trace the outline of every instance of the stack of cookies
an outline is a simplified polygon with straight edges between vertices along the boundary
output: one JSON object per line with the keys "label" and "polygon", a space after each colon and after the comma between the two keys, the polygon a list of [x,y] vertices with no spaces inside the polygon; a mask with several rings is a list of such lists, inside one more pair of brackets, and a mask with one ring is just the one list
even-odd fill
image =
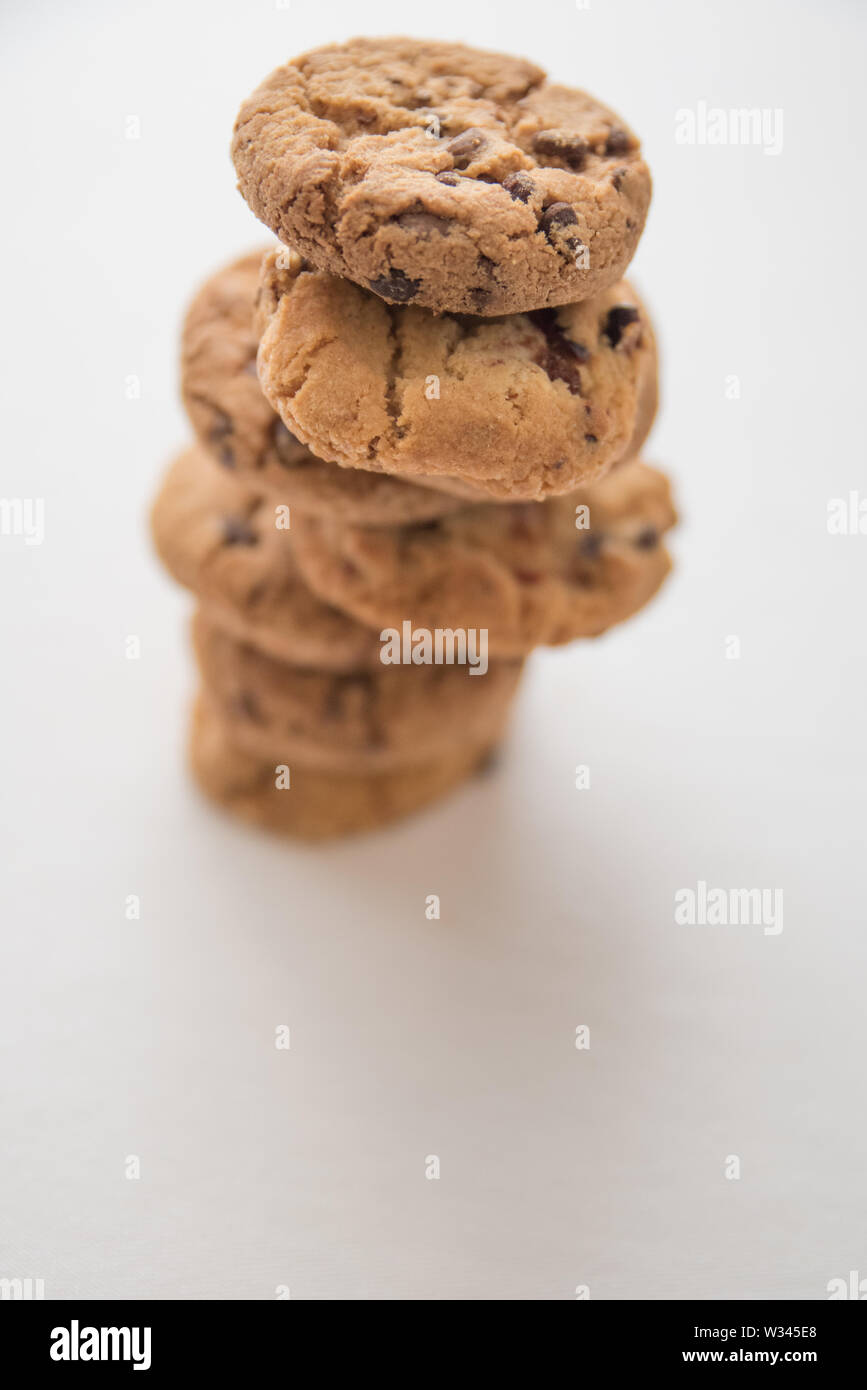
{"label": "stack of cookies", "polygon": [[269,827],[312,838],[372,827],[434,800],[484,763],[503,731],[525,658],[535,646],[597,635],[633,614],[657,591],[670,566],[661,538],[675,520],[667,480],[638,458],[656,410],[657,352],[647,311],[623,275],[641,235],[650,197],[650,178],[635,137],[615,114],[581,92],[550,84],[532,63],[452,45],[403,39],[361,40],[314,51],[275,71],[241,108],[232,147],[241,193],[280,242],[226,266],[204,285],[190,307],[183,332],[181,389],[197,442],[170,467],[152,515],[157,549],[169,571],[199,599],[192,634],[203,685],[193,719],[192,762],[198,781],[211,798]]}

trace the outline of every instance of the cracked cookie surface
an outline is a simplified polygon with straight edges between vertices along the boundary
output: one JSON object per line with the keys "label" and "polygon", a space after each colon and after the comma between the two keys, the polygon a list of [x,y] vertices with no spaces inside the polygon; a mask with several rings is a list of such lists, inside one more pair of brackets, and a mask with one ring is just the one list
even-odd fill
{"label": "cracked cookie surface", "polygon": [[307,518],[295,535],[298,564],[308,583],[319,595],[376,628],[397,627],[406,619],[421,627],[488,629],[488,650],[493,657],[524,655],[537,645],[556,645],[600,634],[635,613],[657,592],[671,566],[661,537],[677,521],[666,476],[640,462],[619,467],[594,486],[544,504],[479,505],[437,522],[388,530],[342,527]]}
{"label": "cracked cookie surface", "polygon": [[237,744],[254,754],[279,755],[280,760],[335,771],[368,771],[415,765],[449,753],[455,746],[480,745],[500,736],[521,676],[522,661],[492,662],[483,675],[472,676],[467,665],[383,665],[346,673],[322,672],[278,662],[249,644],[238,640],[199,611],[193,621],[193,643],[201,675],[209,697],[227,723]]}
{"label": "cracked cookie surface", "polygon": [[352,283],[312,269],[293,251],[274,251],[264,258],[256,321],[261,335],[257,366],[262,389],[287,426],[319,456],[351,467],[412,477],[505,500],[536,499],[570,492],[640,449],[655,407],[657,362],[651,321],[634,290],[624,281],[583,303],[496,319],[432,314],[410,306],[390,306]]}
{"label": "cracked cookie surface", "polygon": [[408,484],[387,475],[346,469],[319,459],[294,437],[263,395],[256,371],[258,340],[253,321],[261,262],[268,247],[231,262],[207,280],[191,303],[184,322],[181,346],[181,387],[184,404],[198,439],[227,471],[244,483],[261,489],[287,505],[361,524],[422,520],[446,514],[461,504],[443,492]]}
{"label": "cracked cookie surface", "polygon": [[298,572],[291,533],[276,528],[273,502],[241,487],[233,478],[221,472],[204,448],[197,445],[181,454],[168,469],[151,512],[152,533],[157,553],[170,574],[198,597],[203,608],[226,629],[280,660],[332,671],[354,670],[378,662],[380,647],[376,634],[314,595]]}
{"label": "cracked cookie surface", "polygon": [[405,769],[365,773],[332,772],[289,766],[289,786],[277,787],[279,758],[252,754],[236,744],[230,726],[203,695],[193,710],[189,752],[192,771],[201,790],[212,800],[239,817],[280,834],[314,840],[373,830],[418,810],[450,792],[484,766],[491,747],[458,746],[433,761]]}
{"label": "cracked cookie surface", "polygon": [[622,276],[637,246],[650,204],[651,180],[636,137],[616,114],[585,93],[546,81],[545,73],[529,61],[453,44],[402,38],[359,39],[310,51],[273,72],[240,108],[231,146],[240,189],[257,218],[321,269],[357,282],[393,303],[412,303],[437,311],[495,315],[573,302],[597,294]]}

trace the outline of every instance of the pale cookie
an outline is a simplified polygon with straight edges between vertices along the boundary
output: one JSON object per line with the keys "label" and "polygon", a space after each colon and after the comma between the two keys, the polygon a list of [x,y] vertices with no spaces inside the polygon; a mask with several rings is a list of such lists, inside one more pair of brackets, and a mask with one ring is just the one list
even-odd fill
{"label": "pale cookie", "polygon": [[219,271],[203,285],[191,303],[183,327],[181,349],[181,386],[183,401],[199,442],[208,448],[224,468],[236,474],[240,481],[294,507],[358,524],[386,524],[435,518],[462,504],[443,492],[401,482],[386,475],[347,469],[319,460],[291,434],[262,393],[256,373],[257,336],[252,321],[264,249],[240,258]]}
{"label": "pale cookie", "polygon": [[202,604],[224,627],[279,659],[333,671],[356,670],[379,660],[380,646],[377,635],[313,595],[297,570],[291,532],[277,528],[274,504],[241,488],[230,475],[223,474],[200,445],[181,453],[168,470],[152,510],[152,529],[156,549],[166,568],[178,582],[195,593]]}
{"label": "pale cookie", "polygon": [[477,506],[435,523],[390,529],[343,528],[311,518],[303,520],[295,534],[297,561],[308,584],[323,598],[377,628],[397,628],[406,620],[421,628],[487,629],[489,652],[498,657],[523,655],[539,644],[556,645],[599,634],[638,611],[659,588],[671,565],[660,539],[676,518],[666,477],[642,463],[633,463],[614,470],[604,480],[575,494],[543,503]]}
{"label": "pale cookie", "polygon": [[228,723],[234,742],[253,754],[279,753],[282,761],[323,770],[344,771],[379,771],[422,763],[447,755],[457,746],[490,743],[501,734],[521,676],[522,662],[494,662],[472,675],[469,665],[385,665],[347,673],[315,671],[282,663],[237,640],[200,612],[193,621],[193,641],[201,676],[210,699]]}
{"label": "pale cookie", "polygon": [[202,699],[194,710],[190,744],[190,760],[196,781],[208,797],[240,817],[281,834],[309,840],[318,840],[376,829],[416,811],[453,790],[485,764],[491,749],[460,745],[429,763],[422,763],[412,768],[375,773],[335,773],[281,764],[278,756],[266,758],[245,752],[233,740],[230,726]]}
{"label": "pale cookie", "polygon": [[320,456],[350,467],[471,487],[500,500],[535,500],[566,493],[604,473],[613,463],[637,452],[652,418],[657,368],[655,344],[649,316],[632,288],[624,281],[583,303],[491,320],[430,314],[414,307],[393,307],[348,281],[313,270],[294,252],[282,251],[264,257],[258,319],[261,338],[257,364],[262,389],[290,431]]}
{"label": "pale cookie", "polygon": [[276,70],[241,107],[231,147],[240,189],[256,216],[318,267],[361,284],[392,303],[413,303],[433,310],[493,315],[571,303],[597,294],[621,278],[638,244],[649,205],[652,183],[636,137],[614,112],[583,92],[547,82],[543,71],[528,61],[448,43],[403,38],[358,39],[312,51]]}

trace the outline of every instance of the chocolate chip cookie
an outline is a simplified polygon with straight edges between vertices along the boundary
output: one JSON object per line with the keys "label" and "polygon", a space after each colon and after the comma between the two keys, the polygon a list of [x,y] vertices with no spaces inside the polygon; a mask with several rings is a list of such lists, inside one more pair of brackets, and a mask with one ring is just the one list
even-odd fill
{"label": "chocolate chip cookie", "polygon": [[457,508],[460,502],[442,492],[403,482],[386,475],[342,468],[316,458],[289,431],[263,395],[256,372],[257,337],[252,322],[264,249],[236,260],[209,278],[192,301],[184,323],[181,348],[181,386],[184,403],[200,443],[207,447],[223,467],[237,475],[239,481],[265,491],[286,504],[358,524],[386,524],[434,518]]}
{"label": "chocolate chip cookie", "polygon": [[666,477],[640,462],[614,469],[604,480],[575,494],[540,504],[490,505],[470,508],[437,522],[391,529],[340,527],[315,518],[303,519],[295,534],[296,556],[302,573],[316,594],[377,628],[398,628],[407,619],[419,627],[488,629],[488,652],[497,657],[520,655],[541,644],[556,645],[599,634],[638,611],[659,588],[671,566],[661,538],[676,520]]}
{"label": "chocolate chip cookie", "polygon": [[288,787],[284,773],[278,774],[282,759],[252,754],[237,746],[230,726],[205,699],[200,699],[194,710],[190,742],[190,759],[194,776],[207,796],[240,817],[283,835],[315,840],[372,830],[418,810],[456,788],[487,761],[491,749],[462,743],[432,761],[409,768],[375,773],[334,773],[289,764]]}
{"label": "chocolate chip cookie", "polygon": [[355,670],[379,662],[380,646],[377,635],[313,595],[297,570],[291,532],[277,528],[273,502],[245,491],[231,476],[221,472],[201,446],[195,446],[179,456],[168,470],[152,511],[152,529],[156,549],[166,568],[178,582],[195,593],[201,603],[223,627],[279,659],[329,671]]}
{"label": "chocolate chip cookie", "polygon": [[265,256],[257,317],[261,334],[257,366],[262,389],[289,429],[322,457],[356,468],[467,485],[501,500],[538,499],[574,491],[641,446],[635,430],[645,418],[644,402],[655,394],[656,350],[649,316],[632,288],[624,281],[579,304],[493,319],[433,315],[411,306],[393,307],[352,283],[312,269],[295,252],[281,251]]}
{"label": "chocolate chip cookie", "polygon": [[330,771],[379,771],[428,762],[448,754],[457,746],[490,744],[502,731],[521,676],[522,661],[492,662],[483,675],[471,675],[467,665],[384,665],[342,674],[305,669],[277,661],[229,634],[200,611],[193,621],[193,643],[207,695],[229,726],[234,742],[252,754],[279,755],[279,761]]}
{"label": "chocolate chip cookie", "polygon": [[620,279],[638,244],[650,202],[651,180],[636,137],[619,116],[583,92],[547,82],[544,71],[525,60],[453,44],[403,38],[357,39],[312,51],[275,70],[241,107],[231,147],[240,189],[256,216],[315,266],[356,282],[392,303],[473,315],[496,315],[571,303],[596,295]]}

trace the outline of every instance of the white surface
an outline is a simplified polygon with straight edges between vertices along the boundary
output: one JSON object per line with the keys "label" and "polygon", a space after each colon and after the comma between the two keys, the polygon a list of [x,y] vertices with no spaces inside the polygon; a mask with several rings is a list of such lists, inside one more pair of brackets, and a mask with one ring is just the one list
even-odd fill
{"label": "white surface", "polygon": [[[827,535],[826,501],[865,485],[863,405],[864,9],[854,3],[617,3],[384,4],[153,3],[4,7],[3,495],[46,498],[46,540],[40,548],[3,541],[3,841],[8,855],[1,992],[0,1277],[44,1277],[47,1296],[269,1298],[285,1283],[295,1298],[565,1299],[587,1283],[593,1298],[823,1296],[829,1278],[867,1269],[863,1192],[867,1152],[864,1110],[864,589],[867,537]],[[647,613],[604,640],[536,658],[501,769],[427,815],[377,837],[318,851],[286,847],[241,829],[199,802],[182,771],[183,709],[193,684],[183,624],[190,605],[155,566],[143,521],[162,463],[187,434],[176,397],[177,327],[188,294],[209,270],[259,237],[234,184],[227,148],[237,104],[274,65],[308,46],[361,31],[448,35],[527,54],[610,101],[645,137],[656,197],[634,272],[655,310],[664,354],[665,405],[649,452],[675,474],[684,521],[675,541],[678,574]],[[784,152],[675,145],[674,112],[699,103],[784,108]],[[702,879],[716,886],[782,888],[785,930],[675,926],[673,893]],[[426,894],[441,894],[442,921],[424,919]],[[591,790],[574,790],[575,764],[591,765]],[[291,1051],[274,1050],[275,1026],[291,1025]],[[142,896],[141,922],[124,920],[129,893]],[[576,1025],[590,1025],[591,1051],[574,1050]],[[126,635],[141,637],[142,660],[125,660]],[[441,1157],[441,1180],[424,1179],[427,1154]],[[141,117],[141,140],[124,139],[126,116]],[[141,1180],[124,1178],[128,1154],[141,1156]],[[728,1154],[742,1159],[740,1181],[723,1176]],[[726,375],[740,376],[741,399],[725,399]],[[124,398],[129,374],[141,377],[141,400]],[[742,641],[740,661],[724,658],[728,635]]]}

